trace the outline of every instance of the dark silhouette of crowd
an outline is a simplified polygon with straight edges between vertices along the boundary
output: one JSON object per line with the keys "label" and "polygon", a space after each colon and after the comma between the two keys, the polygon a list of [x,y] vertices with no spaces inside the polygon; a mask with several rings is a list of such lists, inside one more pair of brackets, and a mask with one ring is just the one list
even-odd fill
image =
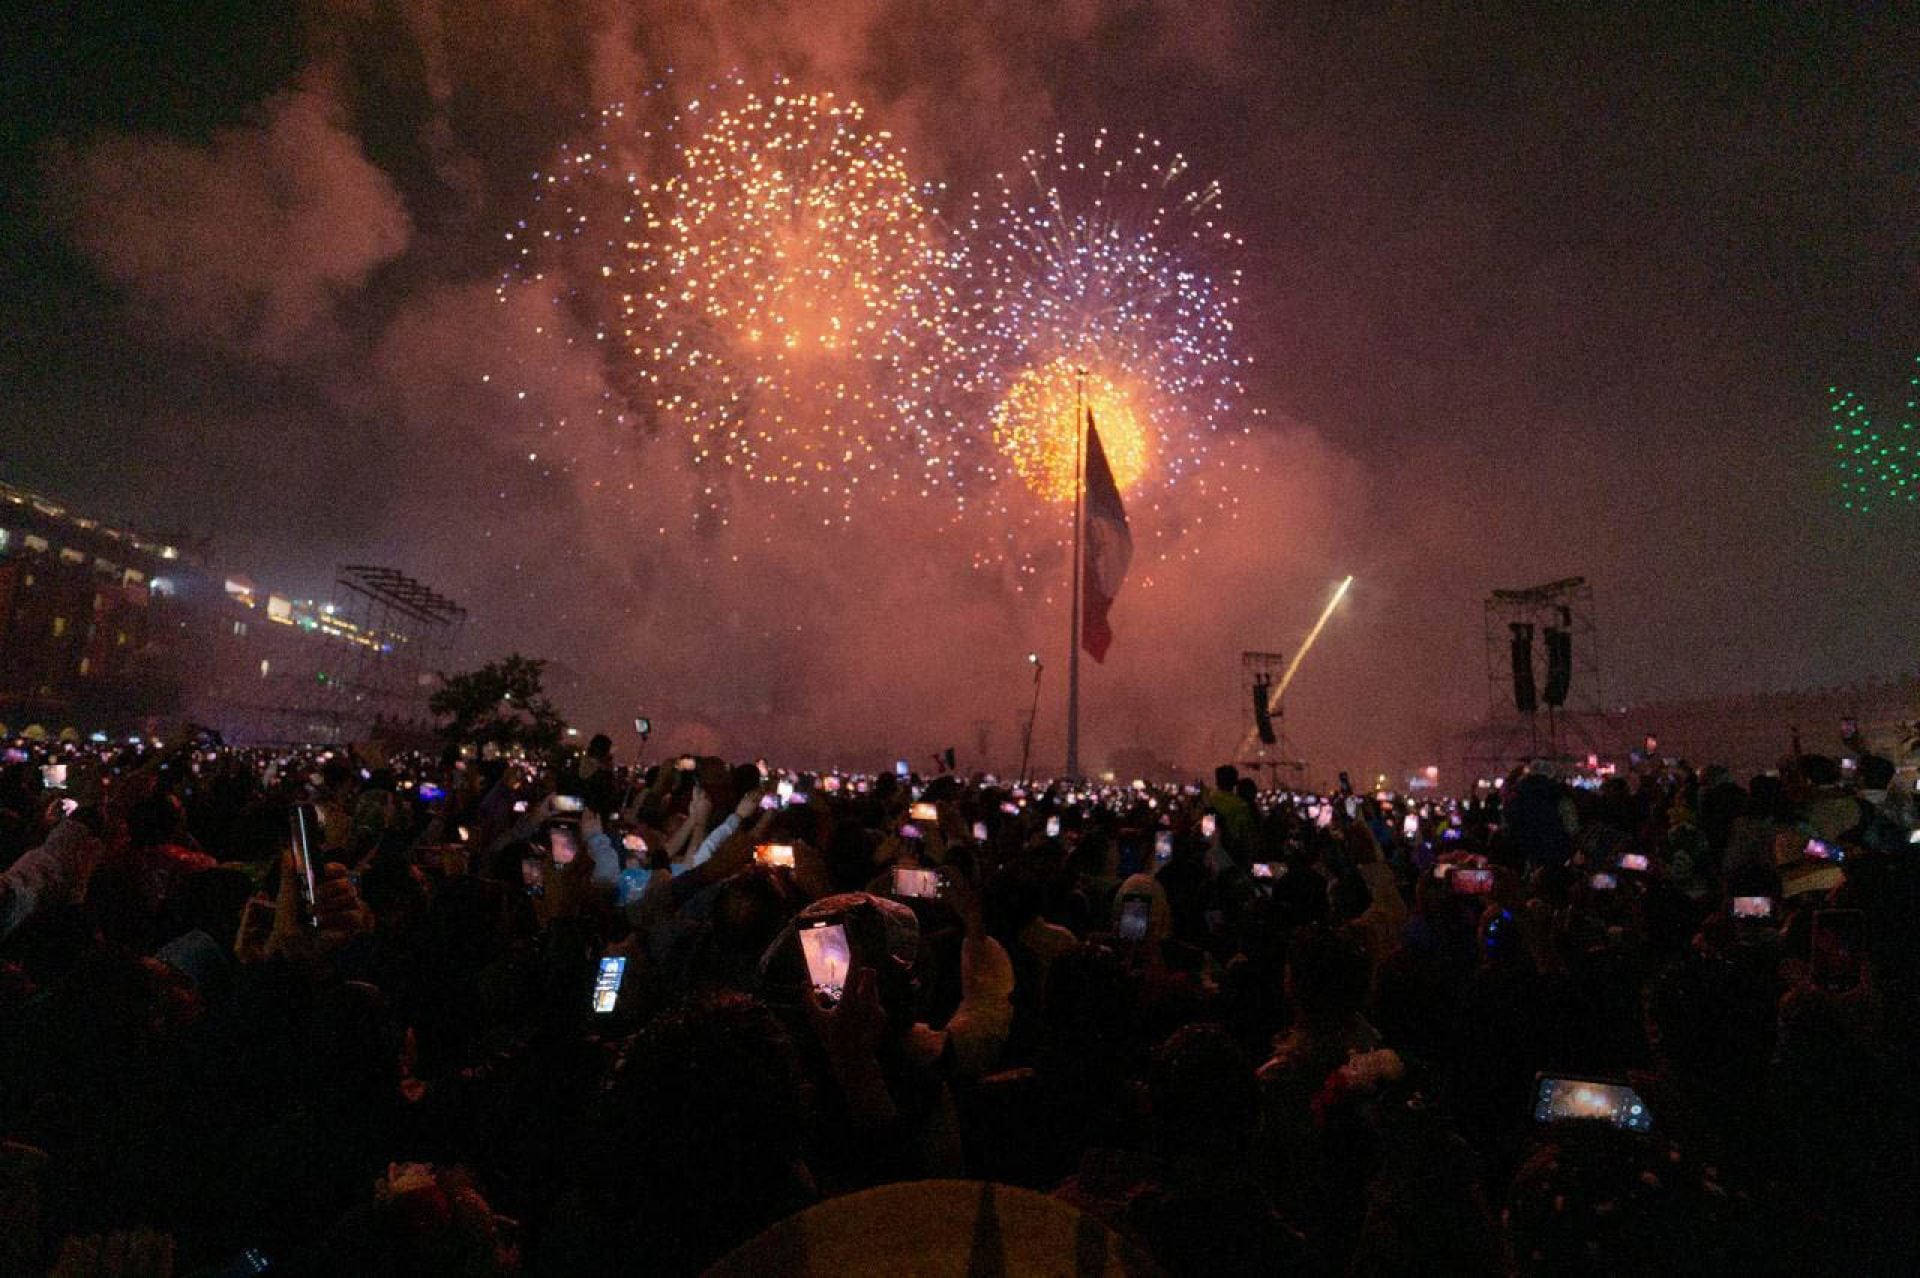
{"label": "dark silhouette of crowd", "polygon": [[0,785],[0,1272],[87,1274],[696,1274],[793,1214],[872,1187],[932,1179],[996,1182],[1052,1195],[1173,1273],[1530,1274],[1920,1272],[1916,1104],[1920,908],[1911,778],[1873,754],[1797,757],[1751,780],[1655,759],[1605,777],[1523,768],[1468,797],[1264,791],[1225,767],[1207,785],[1012,783],[982,776],[796,773],[693,757],[623,767],[604,736],[583,752],[531,759],[490,750],[390,755],[376,748],[236,749],[185,738],[165,747],[13,743]]}

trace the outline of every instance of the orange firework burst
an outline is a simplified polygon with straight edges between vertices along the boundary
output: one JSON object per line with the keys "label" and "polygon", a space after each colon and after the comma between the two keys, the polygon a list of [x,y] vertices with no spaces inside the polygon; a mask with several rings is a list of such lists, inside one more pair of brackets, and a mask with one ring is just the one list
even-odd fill
{"label": "orange firework burst", "polygon": [[1146,416],[1131,388],[1096,371],[1087,371],[1083,386],[1076,385],[1081,376],[1072,361],[1062,358],[1023,371],[1012,383],[992,414],[993,439],[1015,472],[1031,491],[1050,503],[1071,501],[1074,494],[1077,405],[1083,402],[1092,409],[1115,481],[1123,493],[1132,489],[1145,473],[1149,461]]}
{"label": "orange firework burst", "polygon": [[779,86],[762,93],[737,81],[709,86],[658,124],[660,101],[604,109],[593,143],[564,150],[555,170],[539,178],[540,224],[521,228],[521,260],[500,286],[503,300],[515,279],[548,290],[567,320],[555,324],[569,346],[596,345],[619,401],[611,416],[684,441],[690,462],[705,471],[705,504],[717,513],[728,505],[722,472],[824,497],[836,521],[849,519],[859,491],[929,490],[950,482],[956,444],[950,413],[933,405],[955,349],[945,330],[954,299],[947,237],[927,206],[934,189],[915,181],[891,136],[854,101]]}

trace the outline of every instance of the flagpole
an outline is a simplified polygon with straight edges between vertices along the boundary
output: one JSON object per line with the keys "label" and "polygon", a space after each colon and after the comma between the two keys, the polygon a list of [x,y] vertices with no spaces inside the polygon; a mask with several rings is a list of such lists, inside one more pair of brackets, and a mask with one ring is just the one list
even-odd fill
{"label": "flagpole", "polygon": [[1076,369],[1075,438],[1073,523],[1073,567],[1070,621],[1069,675],[1065,773],[1068,779],[1079,779],[1079,686],[1082,596],[1082,540],[1084,467],[1085,451],[1083,439],[1085,369]]}

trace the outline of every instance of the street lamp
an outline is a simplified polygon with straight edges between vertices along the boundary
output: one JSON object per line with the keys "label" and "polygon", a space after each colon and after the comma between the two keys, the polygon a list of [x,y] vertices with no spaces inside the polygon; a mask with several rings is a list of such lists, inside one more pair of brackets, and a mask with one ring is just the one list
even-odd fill
{"label": "street lamp", "polygon": [[1023,750],[1020,771],[1021,783],[1024,787],[1028,780],[1028,766],[1044,667],[1037,652],[1030,651],[1026,658],[1033,668],[1033,692],[1032,703],[1023,734]]}

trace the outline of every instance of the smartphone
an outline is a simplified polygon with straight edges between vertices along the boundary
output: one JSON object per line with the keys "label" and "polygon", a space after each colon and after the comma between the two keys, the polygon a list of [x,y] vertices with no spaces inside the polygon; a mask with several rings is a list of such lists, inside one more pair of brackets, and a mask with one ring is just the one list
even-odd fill
{"label": "smartphone", "polygon": [[1858,985],[1861,973],[1863,916],[1857,909],[1817,910],[1813,916],[1810,955],[1812,974],[1815,983],[1829,990],[1848,990]]}
{"label": "smartphone", "polygon": [[547,826],[547,836],[553,862],[557,866],[566,866],[573,862],[581,850],[580,835],[577,827],[569,824],[552,823]]}
{"label": "smartphone", "polygon": [[979,821],[974,821],[971,827],[971,835],[974,841],[984,843],[989,838],[986,823]]}
{"label": "smartphone", "polygon": [[1020,813],[1020,808],[1018,804],[1011,802],[1002,802],[1001,807],[1002,813],[1009,816],[1016,816]]}
{"label": "smartphone", "polygon": [[1540,1074],[1536,1080],[1534,1116],[1536,1122],[1545,1123],[1573,1120],[1601,1120],[1623,1130],[1639,1133],[1651,1131],[1651,1117],[1638,1093],[1627,1084],[1604,1080],[1553,1077]]}
{"label": "smartphone", "polygon": [[794,787],[792,781],[783,779],[776,784],[775,793],[776,799],[783,804],[794,795]]}
{"label": "smartphone", "polygon": [[630,832],[623,835],[622,840],[622,845],[627,852],[638,854],[645,854],[649,849],[644,839],[639,833]]}
{"label": "smartphone", "polygon": [[63,816],[71,816],[77,811],[80,805],[78,800],[70,797],[62,797],[59,801],[60,810]]}
{"label": "smartphone", "polygon": [[910,775],[910,769],[908,761],[904,759],[896,760],[894,767],[895,777],[901,780],[907,779]]}
{"label": "smartphone", "polygon": [[1123,940],[1136,941],[1145,940],[1151,915],[1152,903],[1149,898],[1138,896],[1123,897],[1117,928],[1117,935]]}
{"label": "smartphone", "polygon": [[470,841],[470,832],[468,827],[462,825],[456,827],[456,831],[459,841],[464,843]]}
{"label": "smartphone", "polygon": [[1410,839],[1418,835],[1420,827],[1420,819],[1417,814],[1409,813],[1404,819],[1402,825],[1402,836]]}
{"label": "smartphone", "polygon": [[936,805],[926,802],[917,802],[910,805],[909,810],[909,817],[916,821],[937,821],[938,817]]}
{"label": "smartphone", "polygon": [[430,782],[421,782],[418,786],[417,791],[419,798],[428,802],[434,802],[442,800],[445,796],[444,790],[439,786]]}
{"label": "smartphone", "polygon": [[1217,820],[1214,814],[1208,813],[1201,818],[1200,830],[1203,837],[1211,838],[1215,835],[1217,827]]}
{"label": "smartphone", "polygon": [[805,790],[796,790],[787,801],[790,806],[807,806],[810,802],[810,792]]}
{"label": "smartphone", "polygon": [[545,861],[537,856],[525,856],[521,862],[523,885],[529,896],[544,896],[544,883]]}
{"label": "smartphone", "polygon": [[1649,868],[1649,861],[1646,855],[1638,853],[1622,853],[1616,863],[1618,869],[1633,872],[1646,872]]}
{"label": "smartphone", "polygon": [[1491,869],[1477,868],[1457,868],[1447,877],[1451,888],[1455,893],[1470,895],[1485,895],[1491,893],[1494,887],[1494,873]]}
{"label": "smartphone", "polygon": [[683,772],[693,772],[698,764],[694,756],[688,755],[679,758],[676,762],[677,770]]}
{"label": "smartphone", "polygon": [[900,898],[937,899],[940,894],[940,879],[938,870],[927,868],[915,868],[896,866],[893,870],[893,894]]}
{"label": "smartphone", "polygon": [[584,800],[580,795],[556,794],[552,797],[551,810],[556,813],[567,814],[580,814],[584,809]]}
{"label": "smartphone", "polygon": [[902,839],[920,840],[924,835],[918,825],[911,822],[901,824],[899,834]]}
{"label": "smartphone", "polygon": [[1815,838],[1810,838],[1804,848],[1804,854],[1807,858],[1837,863],[1844,862],[1844,851],[1840,846]]}
{"label": "smartphone", "polygon": [[1267,862],[1254,862],[1250,867],[1250,873],[1255,879],[1273,880],[1284,877],[1288,867],[1283,863]]}
{"label": "smartphone", "polygon": [[1157,865],[1164,865],[1170,861],[1174,850],[1172,831],[1166,830],[1160,830],[1155,833],[1155,861]]}
{"label": "smartphone", "polygon": [[755,860],[759,864],[771,867],[791,869],[794,865],[794,848],[793,844],[777,843],[759,844],[755,850]]}
{"label": "smartphone", "polygon": [[1061,819],[1056,815],[1048,817],[1045,828],[1046,838],[1059,838],[1061,831]]}
{"label": "smartphone", "polygon": [[272,1261],[265,1253],[256,1248],[248,1248],[227,1260],[219,1269],[198,1270],[207,1278],[248,1278],[267,1273],[272,1269]]}
{"label": "smartphone", "polygon": [[48,788],[60,789],[66,787],[68,781],[69,765],[63,762],[43,765],[42,770],[43,784]]}
{"label": "smartphone", "polygon": [[799,925],[797,932],[812,987],[830,1003],[837,1003],[843,994],[851,964],[850,949],[843,924],[832,920],[821,920]]}
{"label": "smartphone", "polygon": [[651,734],[651,724],[650,719],[643,717],[635,717],[633,721],[635,732],[644,738]]}
{"label": "smartphone", "polygon": [[829,794],[838,792],[843,784],[838,776],[831,775],[821,778],[820,787]]}
{"label": "smartphone", "polygon": [[517,800],[512,806],[512,811],[516,814],[523,814],[527,812],[529,806],[527,800]]}
{"label": "smartphone", "polygon": [[1312,810],[1314,822],[1317,828],[1326,829],[1332,825],[1333,817],[1333,808],[1331,803],[1318,805]]}
{"label": "smartphone", "polygon": [[1775,902],[1771,896],[1737,896],[1732,899],[1731,912],[1733,918],[1743,920],[1770,921],[1774,918]]}
{"label": "smartphone", "polygon": [[627,960],[624,956],[607,956],[600,958],[590,1006],[595,1014],[609,1014],[615,1010]]}
{"label": "smartphone", "polygon": [[317,815],[309,805],[297,804],[291,810],[290,818],[292,847],[304,921],[309,927],[318,925],[313,906],[316,897],[315,836],[319,827]]}
{"label": "smartphone", "polygon": [[1599,872],[1592,875],[1589,880],[1589,888],[1596,891],[1611,891],[1616,889],[1618,885],[1617,878],[1611,873]]}

